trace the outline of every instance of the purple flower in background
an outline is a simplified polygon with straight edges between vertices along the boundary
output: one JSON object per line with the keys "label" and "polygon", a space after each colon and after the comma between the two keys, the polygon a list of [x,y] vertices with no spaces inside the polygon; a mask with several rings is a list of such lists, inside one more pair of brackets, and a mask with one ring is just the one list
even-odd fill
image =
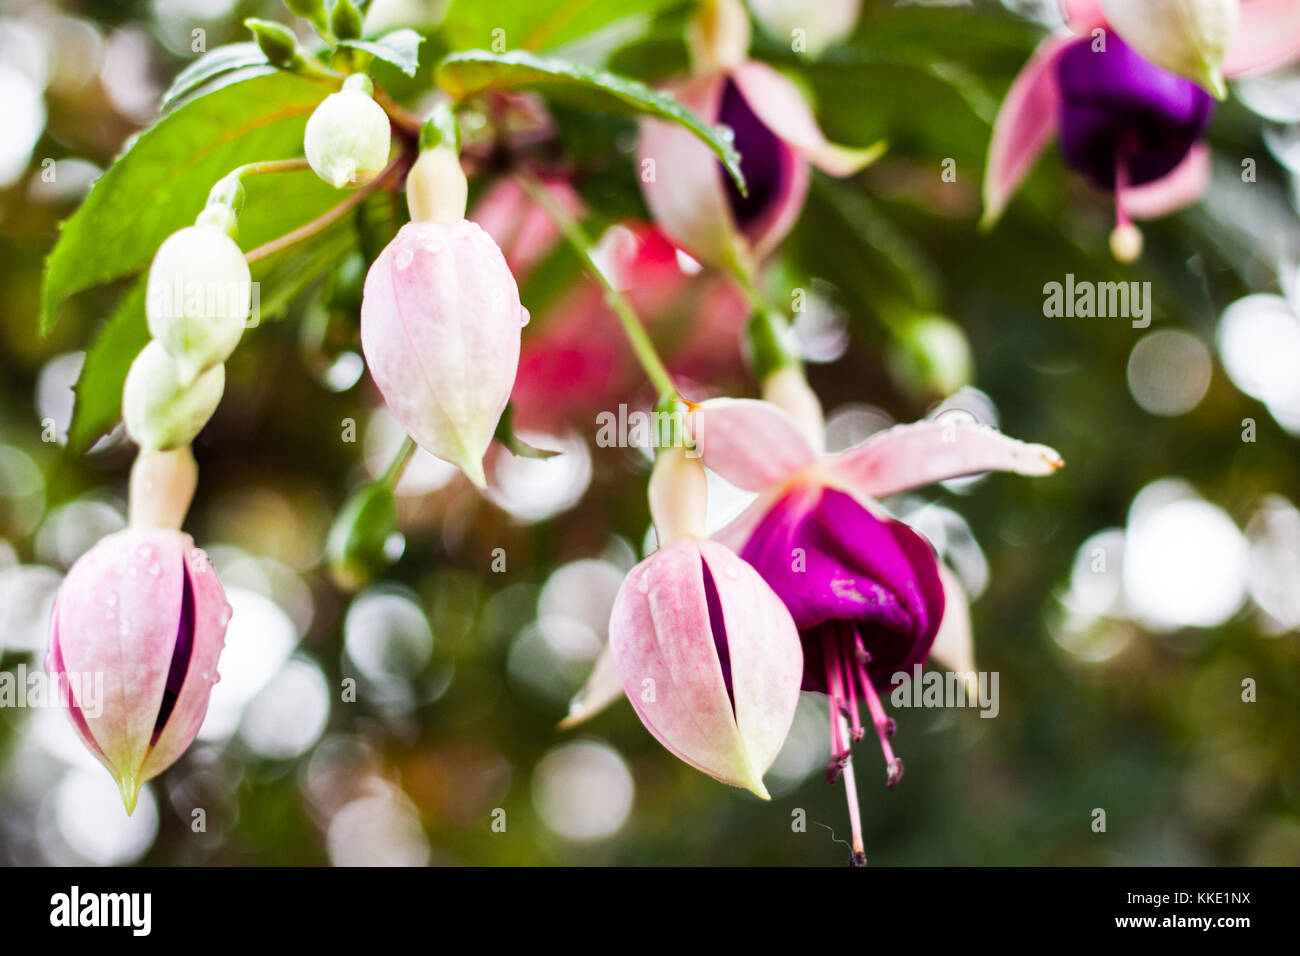
{"label": "purple flower in background", "polygon": [[1048,36],[1012,83],[995,121],[984,178],[984,226],[996,221],[1052,136],[1059,134],[1064,162],[1101,188],[1114,193],[1117,225],[1111,237],[1111,249],[1120,261],[1131,261],[1141,254],[1142,236],[1131,220],[1159,217],[1197,201],[1209,185],[1209,152],[1202,140],[1214,103],[1206,89],[1223,96],[1223,78],[1277,68],[1300,58],[1300,6],[1289,0],[1251,0],[1237,4],[1208,4],[1202,9],[1101,0],[1066,0],[1063,6],[1069,30]]}
{"label": "purple flower in background", "polygon": [[1148,184],[1172,172],[1202,137],[1213,111],[1214,99],[1193,82],[1149,63],[1117,36],[1110,37],[1103,49],[1094,50],[1092,41],[1083,38],[1067,46],[1057,58],[1055,68],[1060,97],[1059,118],[1060,147],[1066,164],[1085,175],[1094,185],[1108,190]]}

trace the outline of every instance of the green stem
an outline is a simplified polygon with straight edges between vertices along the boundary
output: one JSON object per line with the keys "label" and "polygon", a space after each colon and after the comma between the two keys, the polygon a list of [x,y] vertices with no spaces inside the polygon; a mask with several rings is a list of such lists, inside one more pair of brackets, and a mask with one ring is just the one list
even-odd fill
{"label": "green stem", "polygon": [[633,351],[648,378],[663,398],[677,398],[679,394],[670,374],[656,350],[640,319],[626,297],[610,283],[593,258],[591,252],[592,243],[580,224],[564,210],[532,176],[522,172],[515,175],[517,180],[525,191],[547,214],[555,223],[571,246],[579,255],[591,276],[602,286],[606,303],[618,319]]}
{"label": "green stem", "polygon": [[384,186],[394,173],[405,167],[408,157],[403,153],[396,156],[375,179],[354,191],[349,197],[316,219],[309,222],[295,230],[251,250],[245,254],[246,261],[250,264],[274,254],[321,231],[340,219],[363,202],[371,193]]}
{"label": "green stem", "polygon": [[304,156],[290,159],[255,162],[238,167],[229,174],[227,178],[232,177],[242,179],[248,176],[297,171],[310,168],[307,160]]}
{"label": "green stem", "polygon": [[380,483],[390,491],[394,490],[417,447],[413,439],[406,436],[393,460],[381,478]]}

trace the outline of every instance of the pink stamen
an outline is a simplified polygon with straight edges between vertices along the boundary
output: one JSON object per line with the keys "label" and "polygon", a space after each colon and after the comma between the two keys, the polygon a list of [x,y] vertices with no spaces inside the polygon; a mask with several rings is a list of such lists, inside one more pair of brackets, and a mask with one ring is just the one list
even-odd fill
{"label": "pink stamen", "polygon": [[[867,866],[867,861],[864,846],[856,784],[851,756],[846,758],[843,770],[852,841],[852,853],[850,862],[851,866]],[[839,716],[838,720],[843,731],[844,718]]]}
{"label": "pink stamen", "polygon": [[887,787],[893,787],[901,780],[903,773],[903,761],[895,756],[888,738],[892,732],[891,721],[886,714],[876,691],[864,668],[860,672],[863,689],[887,766]]}
{"label": "pink stamen", "polygon": [[852,741],[857,742],[863,738],[864,732],[861,722],[858,705],[857,692],[856,668],[852,666],[850,655],[854,655],[854,650],[850,648],[844,650],[846,657],[843,665],[848,694],[848,709],[851,725]]}
{"label": "pink stamen", "polygon": [[823,654],[827,672],[827,685],[829,697],[829,714],[831,745],[831,757],[826,769],[827,782],[834,783],[839,777],[849,761],[849,749],[843,729],[842,709],[844,701],[844,692],[838,651],[835,645],[835,639],[828,631],[823,638]]}

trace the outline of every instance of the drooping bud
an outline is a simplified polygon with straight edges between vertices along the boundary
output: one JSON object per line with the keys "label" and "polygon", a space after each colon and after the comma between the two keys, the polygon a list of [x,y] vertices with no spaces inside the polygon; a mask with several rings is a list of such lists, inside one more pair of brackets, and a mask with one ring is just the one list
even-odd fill
{"label": "drooping bud", "polygon": [[202,372],[225,361],[234,350],[250,317],[252,286],[250,270],[238,245],[224,232],[208,226],[189,226],[174,233],[162,243],[152,261],[146,285],[146,313],[150,332],[176,361],[181,383],[189,385]]}
{"label": "drooping bud", "polygon": [[300,56],[297,47],[297,39],[293,32],[278,22],[254,18],[246,18],[243,23],[253,34],[255,42],[271,64],[281,68],[288,68],[298,63]]}
{"label": "drooping bud", "polygon": [[907,391],[922,397],[947,397],[971,382],[973,364],[970,347],[964,332],[956,323],[941,315],[923,315],[906,321],[889,352],[889,367],[896,380]]}
{"label": "drooping bud", "polygon": [[1195,82],[1220,99],[1226,96],[1223,63],[1236,32],[1239,0],[1101,0],[1100,5],[1107,19],[1124,40],[1152,63]]}
{"label": "drooping bud", "polygon": [[129,501],[129,522],[132,528],[155,528],[180,529],[197,487],[198,469],[189,445],[184,445],[171,451],[141,451],[131,469]]}
{"label": "drooping bud", "polygon": [[478,225],[464,220],[448,225],[426,222],[408,222],[376,259],[367,274],[361,310],[361,341],[368,368],[388,406],[410,437],[434,455],[458,466],[477,486],[485,485],[482,461],[510,395],[518,365],[521,331],[529,316],[520,302],[517,285],[498,246]]}
{"label": "drooping bud", "polygon": [[702,0],[687,29],[687,40],[693,68],[696,73],[733,69],[743,63],[747,57],[750,41],[750,22],[743,3],[739,0]]}
{"label": "drooping bud", "polygon": [[349,188],[363,185],[374,179],[387,165],[391,143],[391,127],[386,113],[373,99],[373,83],[363,74],[351,74],[339,92],[329,95],[315,110],[307,122],[304,138],[304,152],[311,167],[323,180],[337,188]]}
{"label": "drooping bud", "polygon": [[689,535],[650,556],[631,571],[616,596],[610,623],[610,644],[627,695],[644,725],[668,750],[687,763],[718,780],[768,798],[762,777],[777,755],[794,718],[803,664],[798,633],[786,608],[751,566],[721,544]]}
{"label": "drooping bud", "polygon": [[224,365],[213,366],[187,385],[182,382],[180,367],[159,341],[153,340],[140,352],[129,370],[123,390],[122,413],[128,434],[138,443],[143,451],[168,450],[189,444],[211,417],[220,401],[224,388]]}
{"label": "drooping bud", "polygon": [[129,529],[104,538],[74,564],[60,588],[54,609],[46,668],[59,682],[62,700],[78,736],[116,779],[128,814],[133,811],[140,786],[175,762],[189,745],[203,722],[231,610],[205,554],[194,547],[191,537],[177,531]]}

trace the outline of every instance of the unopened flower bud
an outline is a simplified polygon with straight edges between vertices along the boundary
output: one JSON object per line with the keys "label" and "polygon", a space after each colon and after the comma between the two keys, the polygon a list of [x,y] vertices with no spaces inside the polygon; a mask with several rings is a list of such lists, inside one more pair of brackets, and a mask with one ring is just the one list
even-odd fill
{"label": "unopened flower bud", "polygon": [[46,669],[60,681],[62,700],[78,736],[117,781],[127,813],[133,812],[140,786],[175,762],[194,739],[205,715],[231,611],[211,564],[188,536],[176,530],[130,529],[106,537],[74,564],[60,588],[53,613]]}
{"label": "unopened flower bud", "polygon": [[528,312],[520,303],[517,285],[500,249],[482,227],[463,219],[448,226],[425,221],[407,223],[373,263],[367,275],[361,310],[361,342],[369,371],[389,407],[409,436],[432,454],[458,466],[477,486],[485,485],[482,461],[510,396],[517,371],[522,327],[528,320]]}
{"label": "unopened flower bud", "polygon": [[918,395],[947,397],[969,383],[972,375],[972,360],[970,347],[964,332],[957,324],[942,316],[927,315],[909,321],[889,352],[890,369],[901,386]]}
{"label": "unopened flower bud", "polygon": [[250,315],[252,286],[250,270],[241,250],[228,234],[209,226],[199,225],[180,229],[161,244],[150,267],[146,289],[146,313],[150,332],[176,361],[182,385],[192,383],[201,372],[225,361],[237,345]]}
{"label": "unopened flower bud", "polygon": [[329,95],[315,110],[307,122],[304,138],[304,152],[312,169],[325,181],[337,188],[357,187],[372,181],[387,165],[390,150],[391,128],[387,115],[372,97],[373,85],[364,74],[352,74],[339,92]]}
{"label": "unopened flower bud", "polygon": [[182,382],[179,366],[159,341],[154,340],[144,347],[131,366],[124,385],[122,411],[127,432],[143,451],[168,450],[188,444],[209,420],[220,401],[224,387],[224,365],[213,366],[187,385]]}

